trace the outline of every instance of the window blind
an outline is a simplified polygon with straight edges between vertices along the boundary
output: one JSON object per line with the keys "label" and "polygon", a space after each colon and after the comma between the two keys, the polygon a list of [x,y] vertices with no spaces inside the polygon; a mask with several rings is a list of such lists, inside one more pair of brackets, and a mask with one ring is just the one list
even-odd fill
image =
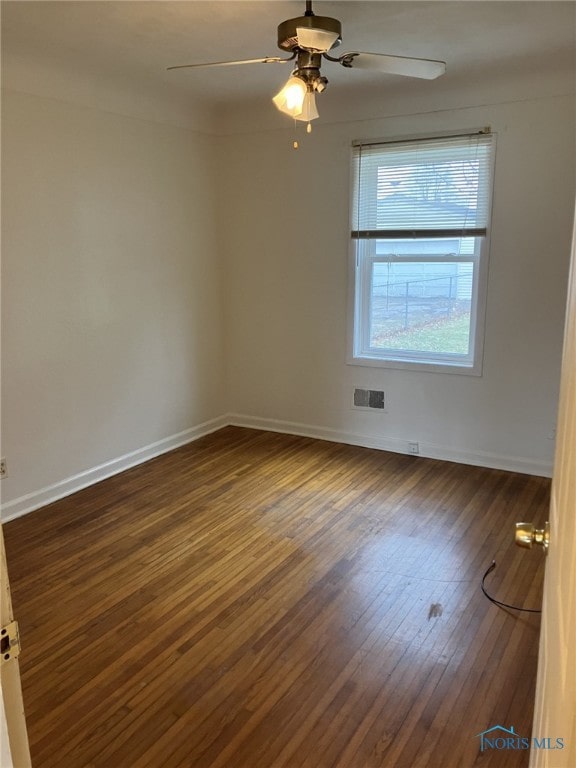
{"label": "window blind", "polygon": [[493,135],[476,133],[462,136],[358,145],[353,148],[353,190],[352,237],[359,239],[372,238],[441,237],[485,236],[489,222]]}

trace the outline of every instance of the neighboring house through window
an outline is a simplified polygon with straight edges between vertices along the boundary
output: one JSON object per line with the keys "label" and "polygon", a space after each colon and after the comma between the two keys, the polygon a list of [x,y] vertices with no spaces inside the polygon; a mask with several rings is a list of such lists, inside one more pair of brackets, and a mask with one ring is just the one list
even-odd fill
{"label": "neighboring house through window", "polygon": [[489,132],[446,137],[379,142],[359,143],[353,149],[352,241],[354,246],[352,320],[349,362],[354,364],[417,368],[480,375],[481,371],[487,274],[489,217],[491,204],[493,158],[493,137]]}

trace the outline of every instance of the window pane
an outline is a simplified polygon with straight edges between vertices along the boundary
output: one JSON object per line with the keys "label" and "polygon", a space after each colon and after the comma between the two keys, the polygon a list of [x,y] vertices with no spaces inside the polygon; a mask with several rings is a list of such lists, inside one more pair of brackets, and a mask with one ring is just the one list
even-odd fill
{"label": "window pane", "polygon": [[489,220],[493,172],[494,138],[489,132],[476,134],[358,143],[353,151],[352,239],[355,245],[350,273],[354,279],[351,304],[349,361],[353,364],[480,375],[482,368],[483,334],[487,271]]}
{"label": "window pane", "polygon": [[361,231],[388,230],[403,230],[408,232],[418,230],[486,228],[489,216],[490,170],[493,136],[476,134],[468,136],[440,138],[416,141],[361,145],[355,148],[353,230]]}
{"label": "window pane", "polygon": [[369,345],[373,349],[434,353],[442,355],[468,356],[470,350],[470,333],[472,298],[473,264],[469,262],[414,261],[404,262],[373,262],[370,289],[370,322]]}
{"label": "window pane", "polygon": [[465,237],[463,238],[440,238],[427,240],[419,238],[399,239],[379,239],[375,241],[375,252],[377,256],[396,259],[409,258],[415,258],[428,259],[432,257],[437,258],[452,256],[473,256],[475,252],[475,237]]}

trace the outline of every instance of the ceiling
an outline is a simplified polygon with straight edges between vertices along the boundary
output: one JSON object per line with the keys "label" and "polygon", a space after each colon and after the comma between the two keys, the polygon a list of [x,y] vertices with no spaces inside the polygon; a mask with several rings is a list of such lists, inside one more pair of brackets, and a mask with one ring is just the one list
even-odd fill
{"label": "ceiling", "polygon": [[[39,87],[47,88],[47,72],[59,73],[60,85],[85,83],[118,89],[141,98],[180,100],[210,107],[271,97],[289,75],[291,65],[261,64],[232,68],[166,71],[169,65],[282,54],[276,48],[276,26],[284,19],[302,15],[305,3],[264,0],[259,2],[227,1],[148,0],[36,2],[2,1],[2,56],[5,83],[22,83],[21,73],[34,71]],[[531,1],[393,2],[375,2],[314,2],[316,14],[338,17],[343,23],[343,42],[338,51],[357,50],[445,60],[448,66],[442,87],[484,77],[497,77],[509,71],[528,73],[574,66],[575,26],[575,2]],[[385,93],[427,86],[431,84],[344,68],[327,62],[322,66],[331,83],[330,88],[343,94],[350,89],[377,88]]]}

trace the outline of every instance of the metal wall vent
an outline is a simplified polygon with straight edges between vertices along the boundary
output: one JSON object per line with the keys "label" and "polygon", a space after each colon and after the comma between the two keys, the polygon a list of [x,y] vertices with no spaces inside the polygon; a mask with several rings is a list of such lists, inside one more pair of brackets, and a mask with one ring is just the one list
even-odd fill
{"label": "metal wall vent", "polygon": [[366,408],[371,409],[384,410],[385,404],[384,391],[356,388],[354,390],[353,404],[355,408]]}

